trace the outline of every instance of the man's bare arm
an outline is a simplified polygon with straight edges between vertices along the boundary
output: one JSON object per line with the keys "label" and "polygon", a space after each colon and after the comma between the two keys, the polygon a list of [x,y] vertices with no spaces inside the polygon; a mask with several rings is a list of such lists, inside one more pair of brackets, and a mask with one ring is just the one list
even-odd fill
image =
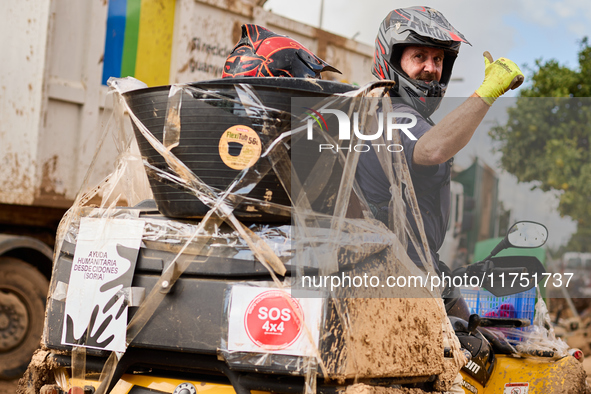
{"label": "man's bare arm", "polygon": [[479,89],[463,103],[418,140],[413,153],[413,164],[420,166],[429,166],[441,164],[447,161],[463,148],[470,140],[476,129],[483,119],[494,100],[510,89],[516,89],[523,81],[524,77],[518,66],[508,59],[501,58],[494,62],[489,53],[485,51],[485,78]]}
{"label": "man's bare arm", "polygon": [[452,157],[464,147],[470,140],[478,126],[490,108],[475,92],[474,94],[421,137],[416,143],[413,154],[413,164],[421,166],[430,166],[444,163]]}

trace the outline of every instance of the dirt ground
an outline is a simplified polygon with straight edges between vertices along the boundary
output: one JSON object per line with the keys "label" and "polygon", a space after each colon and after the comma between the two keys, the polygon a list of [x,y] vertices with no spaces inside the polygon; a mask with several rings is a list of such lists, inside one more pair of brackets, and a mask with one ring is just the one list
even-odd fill
{"label": "dirt ground", "polygon": [[587,381],[591,386],[591,355],[588,355],[583,362],[583,366],[587,374]]}
{"label": "dirt ground", "polygon": [[18,379],[14,379],[16,380],[8,381],[0,381],[0,394],[14,394],[16,391]]}

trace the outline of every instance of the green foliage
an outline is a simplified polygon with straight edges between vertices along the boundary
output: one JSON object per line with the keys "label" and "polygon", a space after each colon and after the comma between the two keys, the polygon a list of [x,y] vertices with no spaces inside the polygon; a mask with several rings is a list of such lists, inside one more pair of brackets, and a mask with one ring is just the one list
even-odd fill
{"label": "green foliage", "polygon": [[520,93],[521,97],[591,97],[591,84],[589,84],[589,78],[591,75],[591,47],[586,36],[581,42],[581,48],[578,55],[579,69],[573,70],[560,65],[558,61],[554,59],[544,62],[540,59],[536,60],[535,68],[530,78],[531,84],[528,88],[522,89]]}
{"label": "green foliage", "polygon": [[591,228],[578,226],[576,233],[572,235],[567,245],[563,249],[564,252],[570,251],[587,252],[591,252],[591,243],[588,241],[591,240]]}
{"label": "green foliage", "polygon": [[587,242],[581,242],[582,236],[591,235],[591,155],[589,147],[591,139],[591,47],[586,38],[581,41],[581,46],[578,57],[579,65],[577,71],[562,66],[555,60],[546,61],[538,60],[529,80],[529,85],[522,89],[515,106],[509,109],[509,119],[505,125],[495,127],[490,132],[491,137],[500,143],[499,149],[502,153],[501,165],[506,170],[515,175],[520,182],[535,182],[535,186],[545,191],[556,190],[561,191],[559,210],[562,216],[567,215],[578,222],[578,235],[571,240],[572,246],[583,247],[591,238],[587,238]]}

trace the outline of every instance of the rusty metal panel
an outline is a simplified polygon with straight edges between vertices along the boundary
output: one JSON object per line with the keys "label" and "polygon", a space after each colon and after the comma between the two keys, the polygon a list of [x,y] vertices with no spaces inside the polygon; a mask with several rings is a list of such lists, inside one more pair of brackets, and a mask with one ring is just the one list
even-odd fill
{"label": "rusty metal panel", "polygon": [[371,69],[373,50],[370,46],[285,18],[267,11],[255,5],[256,1],[196,0],[179,0],[177,4],[177,14],[175,22],[175,33],[173,53],[173,63],[171,67],[171,83],[177,83],[219,78],[226,57],[240,37],[240,26],[245,23],[254,23],[262,25],[278,33],[287,35],[297,40],[319,56],[343,72],[343,74],[325,73],[325,78],[351,83],[364,84],[373,80]]}
{"label": "rusty metal panel", "polygon": [[[0,7],[6,21],[0,29],[4,38],[0,48],[11,61],[2,63],[0,70],[0,203],[36,206],[69,207],[77,194],[95,151],[100,128],[99,121],[104,110],[106,87],[101,85],[105,42],[108,1],[72,2],[68,0],[38,0],[2,3]],[[218,78],[226,58],[240,37],[240,26],[245,23],[259,23],[279,33],[289,35],[342,71],[343,75],[326,72],[324,78],[363,85],[373,79],[370,72],[372,55],[371,47],[265,11],[257,0],[176,0],[170,80],[171,84]],[[98,160],[97,168],[101,169],[89,183],[97,183],[112,167],[118,152],[111,145]]]}
{"label": "rusty metal panel", "polygon": [[252,5],[238,1],[231,2],[225,1],[208,1],[178,0],[177,4],[171,72],[171,83],[177,83],[188,82],[219,78],[226,58],[240,36],[240,25],[252,21]]}
{"label": "rusty metal panel", "polygon": [[0,202],[15,204],[31,204],[36,182],[35,166],[37,153],[37,142],[40,123],[42,119],[42,110],[43,80],[45,56],[45,44],[47,36],[49,15],[49,0],[37,1],[1,2],[0,9],[3,19],[0,29],[1,37],[0,51],[5,59],[0,68]]}
{"label": "rusty metal panel", "polygon": [[332,74],[337,81],[353,84],[363,85],[376,79],[371,73],[371,69],[373,65],[371,54],[371,47],[369,50],[370,56],[367,56],[367,46],[359,43],[353,49],[346,46],[339,46],[337,43],[327,45],[326,55],[325,60],[341,71],[343,75]]}
{"label": "rusty metal panel", "polygon": [[[94,137],[99,116],[101,95],[100,78],[107,2],[72,2],[65,0],[40,0],[38,1],[2,2],[0,9],[6,18],[0,30],[4,38],[2,50],[11,60],[0,65],[0,87],[2,91],[0,109],[0,204],[68,207],[73,201],[95,149]],[[114,155],[108,160],[113,163]]]}
{"label": "rusty metal panel", "polygon": [[[72,2],[65,0],[52,0],[52,16],[49,39],[47,43],[48,53],[46,60],[46,80],[47,92],[44,103],[44,118],[40,127],[36,165],[37,181],[33,205],[60,207],[69,207],[75,198],[96,149],[98,132],[97,128],[104,99],[101,93],[105,88],[100,85],[104,45],[107,2]],[[117,153],[113,149],[109,154],[108,162],[113,163]],[[105,176],[108,168],[113,168],[111,163],[105,169],[101,176]]]}

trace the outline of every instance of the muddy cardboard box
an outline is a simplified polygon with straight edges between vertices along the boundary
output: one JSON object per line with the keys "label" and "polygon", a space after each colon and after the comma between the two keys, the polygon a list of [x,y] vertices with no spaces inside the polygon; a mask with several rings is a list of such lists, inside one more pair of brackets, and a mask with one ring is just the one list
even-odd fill
{"label": "muddy cardboard box", "polygon": [[[444,315],[442,300],[421,293],[422,288],[390,289],[378,287],[373,288],[356,290],[353,297],[347,297],[347,289],[335,292],[329,303],[334,306],[328,310],[326,322],[326,332],[329,339],[325,341],[323,350],[328,370],[332,376],[338,379],[359,378],[411,377],[440,375],[443,371],[444,353],[442,328]],[[413,263],[406,257],[395,253],[397,241],[394,239],[393,245],[350,267],[346,274],[352,277],[373,277],[386,278],[390,276],[404,275],[404,266]],[[332,316],[336,312],[340,316]]]}
{"label": "muddy cardboard box", "polygon": [[[333,377],[338,379],[361,378],[413,377],[440,375],[443,371],[443,352],[440,310],[435,299],[419,298],[357,298],[333,300],[347,305],[350,324],[348,335],[344,335],[323,353],[327,363],[327,367]],[[328,318],[329,326],[340,320]]]}

